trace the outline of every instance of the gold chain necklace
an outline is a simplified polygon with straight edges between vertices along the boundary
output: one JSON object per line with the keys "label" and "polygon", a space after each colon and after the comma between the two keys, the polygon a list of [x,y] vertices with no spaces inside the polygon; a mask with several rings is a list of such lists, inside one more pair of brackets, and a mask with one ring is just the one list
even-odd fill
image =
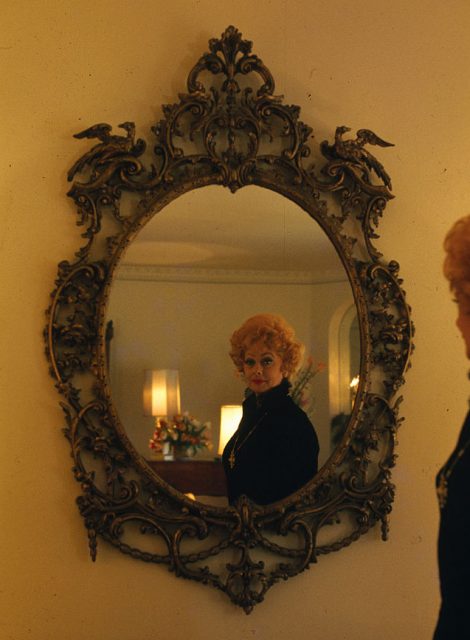
{"label": "gold chain necklace", "polygon": [[242,441],[238,447],[237,447],[239,436],[241,434],[237,434],[230,454],[228,459],[229,461],[230,468],[233,469],[235,465],[236,461],[235,453],[239,451],[248,439],[263,420],[266,417],[267,413],[266,411],[250,430],[246,436]]}
{"label": "gold chain necklace", "polygon": [[443,470],[439,473],[438,478],[436,490],[440,509],[444,508],[446,504],[448,495],[448,481],[456,465],[464,454],[467,448],[470,444],[470,438],[465,444],[465,445],[458,450],[456,455],[452,462],[447,469]]}

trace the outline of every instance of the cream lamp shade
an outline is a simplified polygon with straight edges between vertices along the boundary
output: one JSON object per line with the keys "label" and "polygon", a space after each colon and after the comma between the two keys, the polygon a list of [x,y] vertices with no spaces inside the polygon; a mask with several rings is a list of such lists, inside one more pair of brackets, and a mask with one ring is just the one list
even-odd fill
{"label": "cream lamp shade", "polygon": [[222,455],[224,448],[236,430],[240,422],[242,415],[242,405],[223,405],[221,408],[220,429],[218,454]]}
{"label": "cream lamp shade", "polygon": [[144,375],[143,404],[144,408],[144,415],[149,416],[169,417],[170,418],[180,413],[180,398],[179,375],[178,370],[163,369],[161,370],[145,370]]}

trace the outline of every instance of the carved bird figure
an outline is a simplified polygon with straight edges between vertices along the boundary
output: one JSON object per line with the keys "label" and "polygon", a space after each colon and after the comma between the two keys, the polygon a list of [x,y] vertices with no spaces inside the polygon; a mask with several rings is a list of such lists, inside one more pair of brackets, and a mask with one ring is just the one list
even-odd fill
{"label": "carved bird figure", "polygon": [[91,139],[95,138],[101,141],[85,154],[72,166],[67,175],[68,181],[71,181],[76,173],[82,171],[86,165],[90,165],[95,166],[104,164],[116,156],[120,156],[130,153],[136,156],[141,154],[145,148],[145,142],[141,139],[135,140],[135,124],[132,122],[125,122],[117,126],[127,132],[126,136],[111,134],[112,129],[111,125],[104,123],[96,124],[73,136],[78,139],[87,138]]}
{"label": "carved bird figure", "polygon": [[351,130],[349,127],[341,126],[336,128],[334,145],[330,145],[325,141],[321,143],[321,150],[327,158],[337,160],[337,159],[344,160],[366,166],[370,170],[374,171],[387,187],[391,190],[392,186],[390,177],[385,170],[383,166],[365,147],[366,144],[384,147],[389,147],[394,145],[382,139],[372,131],[367,129],[361,129],[357,131],[355,140],[344,140],[343,135]]}

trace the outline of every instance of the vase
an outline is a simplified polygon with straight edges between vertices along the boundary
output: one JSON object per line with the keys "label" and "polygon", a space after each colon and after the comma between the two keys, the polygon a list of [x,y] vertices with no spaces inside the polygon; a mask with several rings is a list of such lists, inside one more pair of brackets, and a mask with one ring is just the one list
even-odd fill
{"label": "vase", "polygon": [[192,447],[188,447],[183,445],[172,445],[171,450],[172,448],[173,459],[178,460],[191,459],[194,455],[194,450]]}

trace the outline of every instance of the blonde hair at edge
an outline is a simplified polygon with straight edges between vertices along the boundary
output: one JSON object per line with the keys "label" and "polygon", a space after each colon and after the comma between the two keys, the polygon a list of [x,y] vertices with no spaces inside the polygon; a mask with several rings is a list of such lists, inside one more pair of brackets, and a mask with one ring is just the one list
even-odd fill
{"label": "blonde hair at edge", "polygon": [[241,327],[233,333],[230,340],[231,348],[230,355],[239,373],[243,372],[244,355],[247,349],[256,342],[262,340],[267,347],[279,355],[282,359],[282,372],[285,377],[290,378],[299,367],[303,356],[304,346],[296,339],[294,330],[283,317],[272,314],[258,314],[244,321]]}
{"label": "blonde hair at edge", "polygon": [[445,238],[444,247],[446,254],[443,268],[445,277],[449,280],[451,290],[457,295],[464,296],[470,303],[470,215],[458,220],[452,227]]}

